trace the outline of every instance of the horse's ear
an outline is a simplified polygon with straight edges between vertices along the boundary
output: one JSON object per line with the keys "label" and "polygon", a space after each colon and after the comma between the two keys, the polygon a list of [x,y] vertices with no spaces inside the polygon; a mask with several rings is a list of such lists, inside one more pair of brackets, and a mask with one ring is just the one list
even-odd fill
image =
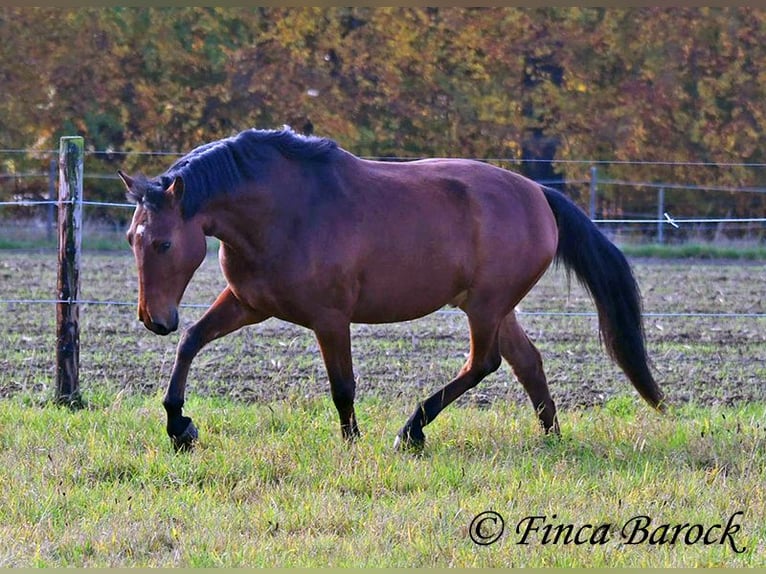
{"label": "horse's ear", "polygon": [[134,179],[129,176],[120,170],[118,170],[117,173],[120,178],[125,186],[129,190],[133,187],[134,183]]}
{"label": "horse's ear", "polygon": [[184,193],[184,184],[183,180],[181,176],[175,176],[174,180],[168,188],[167,188],[166,192],[172,195],[175,201],[180,203],[183,197]]}

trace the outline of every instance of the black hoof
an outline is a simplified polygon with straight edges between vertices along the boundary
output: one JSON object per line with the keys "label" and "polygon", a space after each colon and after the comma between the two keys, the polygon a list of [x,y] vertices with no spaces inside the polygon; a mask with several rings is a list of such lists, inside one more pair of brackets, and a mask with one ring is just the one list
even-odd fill
{"label": "black hoof", "polygon": [[422,431],[416,433],[411,430],[408,431],[402,430],[398,434],[394,442],[394,449],[403,452],[412,452],[419,453],[424,449],[426,437]]}
{"label": "black hoof", "polygon": [[357,434],[345,434],[342,436],[344,444],[348,446],[352,446],[356,444],[360,438],[360,433],[355,433]]}
{"label": "black hoof", "polygon": [[360,438],[361,434],[355,422],[351,425],[341,425],[341,435],[344,441],[348,445],[353,445]]}
{"label": "black hoof", "polygon": [[179,435],[172,435],[170,436],[175,452],[186,452],[191,450],[198,438],[198,431],[190,419],[189,422],[185,430]]}

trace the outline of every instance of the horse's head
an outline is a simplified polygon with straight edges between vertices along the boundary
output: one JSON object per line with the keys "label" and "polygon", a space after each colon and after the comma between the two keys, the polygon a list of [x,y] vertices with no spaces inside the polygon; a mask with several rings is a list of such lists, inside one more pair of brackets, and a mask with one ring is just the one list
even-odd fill
{"label": "horse's head", "polygon": [[165,188],[154,180],[142,178],[132,178],[121,172],[117,172],[128,190],[128,197],[137,204],[127,236],[135,257],[138,274],[138,317],[148,329],[157,334],[166,335],[176,330],[178,326],[178,307],[184,292],[194,273],[204,259],[206,252],[206,240],[202,224],[199,217],[184,218],[181,203],[184,191],[183,181],[179,176]]}

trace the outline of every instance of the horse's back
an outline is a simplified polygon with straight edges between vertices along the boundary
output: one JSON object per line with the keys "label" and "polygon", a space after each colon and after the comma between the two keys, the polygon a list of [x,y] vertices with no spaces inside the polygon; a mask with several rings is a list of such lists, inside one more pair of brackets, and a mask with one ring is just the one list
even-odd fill
{"label": "horse's back", "polygon": [[[367,162],[369,180],[359,189],[365,206],[377,205],[375,212],[395,213],[399,231],[406,222],[417,228],[440,232],[430,236],[433,241],[443,236],[454,246],[463,245],[468,249],[524,249],[555,252],[557,237],[555,219],[542,190],[538,184],[520,174],[477,161],[458,159],[430,159],[398,164],[379,162]],[[481,255],[477,252],[473,252],[473,260]]]}
{"label": "horse's back", "polygon": [[518,174],[476,161],[452,159],[433,159],[406,163],[360,162],[351,192],[355,197],[354,234],[361,243],[359,267],[360,283],[357,321],[376,322],[379,315],[399,320],[423,315],[448,303],[460,304],[467,299],[472,291],[495,290],[506,284],[516,290],[530,288],[548,266],[555,252],[557,238],[555,220],[538,185]]}

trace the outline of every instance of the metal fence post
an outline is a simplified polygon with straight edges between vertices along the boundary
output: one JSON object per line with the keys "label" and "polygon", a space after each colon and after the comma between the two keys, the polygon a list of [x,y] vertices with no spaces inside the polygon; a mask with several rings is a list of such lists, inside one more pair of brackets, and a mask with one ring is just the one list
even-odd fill
{"label": "metal fence post", "polygon": [[61,137],[60,144],[59,167],[58,228],[59,236],[57,298],[56,381],[55,402],[77,408],[82,405],[79,387],[79,307],[77,301],[79,296],[83,177],[84,141],[82,137]]}

